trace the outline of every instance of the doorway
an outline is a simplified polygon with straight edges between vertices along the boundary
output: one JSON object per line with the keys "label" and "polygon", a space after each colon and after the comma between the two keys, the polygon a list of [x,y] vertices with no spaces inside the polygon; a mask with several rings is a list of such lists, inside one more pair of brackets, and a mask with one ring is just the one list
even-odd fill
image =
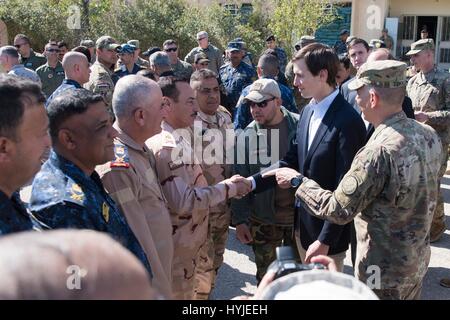
{"label": "doorway", "polygon": [[438,22],[438,17],[436,16],[418,16],[417,24],[416,37],[417,40],[421,39],[421,30],[425,28],[426,29],[428,30],[429,39],[430,38],[434,39],[435,43],[436,43],[437,26]]}

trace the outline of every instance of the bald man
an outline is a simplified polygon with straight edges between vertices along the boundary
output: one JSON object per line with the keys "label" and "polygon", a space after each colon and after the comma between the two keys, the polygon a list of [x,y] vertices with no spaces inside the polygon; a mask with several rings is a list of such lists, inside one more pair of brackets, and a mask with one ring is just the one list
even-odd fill
{"label": "bald man", "polygon": [[[383,60],[396,60],[394,56],[391,53],[389,49],[384,48],[380,48],[371,52],[368,57],[366,62],[369,62]],[[414,115],[414,111],[412,106],[412,102],[410,98],[406,96],[405,96],[402,104],[402,108],[408,118],[415,119]],[[368,141],[374,131],[374,126],[370,123],[367,129],[367,139]]]}
{"label": "bald man", "polygon": [[59,95],[63,92],[70,89],[78,89],[82,88],[82,85],[88,82],[91,70],[90,71],[89,63],[85,55],[79,52],[69,52],[64,55],[62,62],[62,64],[65,74],[65,78],[62,83],[53,93],[47,100],[46,105],[48,105],[55,97]]}
{"label": "bald man", "polygon": [[0,269],[2,273],[0,280],[0,299],[37,299],[41,300],[70,299],[155,299],[160,297],[150,286],[147,272],[137,258],[112,238],[102,233],[88,230],[60,230],[40,233],[32,232],[25,232],[3,237],[0,241]]}

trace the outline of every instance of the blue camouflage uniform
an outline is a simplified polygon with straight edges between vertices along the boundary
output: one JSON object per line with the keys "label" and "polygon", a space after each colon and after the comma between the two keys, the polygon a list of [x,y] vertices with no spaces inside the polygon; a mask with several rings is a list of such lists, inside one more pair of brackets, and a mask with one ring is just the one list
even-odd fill
{"label": "blue camouflage uniform", "polygon": [[33,182],[30,203],[30,208],[37,218],[52,228],[63,228],[90,229],[107,233],[129,250],[142,262],[152,277],[151,268],[144,251],[111,197],[107,194],[98,175],[95,171],[90,177],[86,176],[83,171],[74,164],[51,150],[50,158],[44,164],[41,170],[36,176]]}
{"label": "blue camouflage uniform", "polygon": [[284,74],[288,62],[287,59],[287,55],[284,49],[281,48],[277,46],[275,49],[274,49],[277,55],[279,62],[279,70]]}
{"label": "blue camouflage uniform", "polygon": [[[250,110],[249,104],[243,101],[249,92],[251,84],[243,89],[242,93],[236,106],[236,111],[233,123],[235,130],[240,129],[245,129],[253,120]],[[293,94],[291,89],[277,81],[281,92],[282,105],[289,111],[298,114],[298,111]]]}
{"label": "blue camouflage uniform", "polygon": [[46,227],[37,221],[35,217],[28,212],[22,202],[18,193],[14,193],[12,197],[8,198],[1,190],[0,193],[0,236],[16,232],[26,231],[33,230],[42,230]]}
{"label": "blue camouflage uniform", "polygon": [[64,79],[62,83],[53,93],[47,100],[46,102],[46,106],[48,106],[53,99],[57,96],[63,93],[64,91],[69,90],[77,89],[81,89],[83,88],[77,81],[70,79]]}
{"label": "blue camouflage uniform", "polygon": [[136,74],[141,70],[145,70],[145,68],[141,67],[135,63],[131,72],[129,72],[125,65],[120,65],[120,67],[114,71],[115,78],[113,78],[114,84],[116,84],[118,80],[119,79],[127,75]]}
{"label": "blue camouflage uniform", "polygon": [[241,63],[235,68],[229,63],[221,67],[219,72],[222,84],[225,91],[226,100],[221,103],[234,115],[234,109],[237,103],[243,89],[244,88],[252,83],[256,78],[256,73],[253,67],[249,66],[246,62],[241,61]]}

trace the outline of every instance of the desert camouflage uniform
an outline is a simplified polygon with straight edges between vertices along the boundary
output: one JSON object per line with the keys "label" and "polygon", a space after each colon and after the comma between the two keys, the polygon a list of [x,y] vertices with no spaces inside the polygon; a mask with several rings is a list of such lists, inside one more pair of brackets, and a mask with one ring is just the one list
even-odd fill
{"label": "desert camouflage uniform", "polygon": [[378,269],[380,273],[379,288],[374,288],[374,292],[382,299],[413,299],[419,297],[423,278],[426,274],[430,257],[429,230],[436,205],[438,188],[437,179],[438,171],[441,164],[442,147],[439,138],[431,128],[406,117],[405,113],[401,112],[392,116],[379,125],[365,147],[361,149],[355,158],[350,169],[334,192],[324,190],[313,180],[305,178],[295,194],[311,214],[337,224],[346,224],[354,218],[358,244],[356,262],[355,275],[370,286],[377,283],[372,279]]}
{"label": "desert camouflage uniform", "polygon": [[98,61],[97,61],[90,67],[91,71],[90,78],[88,83],[84,84],[84,88],[89,90],[94,93],[101,94],[104,98],[109,107],[111,107],[112,97],[114,89],[114,82],[112,77],[113,73],[110,69],[105,66]]}
{"label": "desert camouflage uniform", "polygon": [[[223,182],[209,187],[203,174],[201,166],[194,156],[191,141],[192,133],[191,129],[180,129],[175,131],[169,124],[163,121],[161,133],[147,140],[146,144],[154,153],[156,160],[156,171],[165,196],[168,202],[172,225],[172,233],[174,244],[174,255],[172,273],[173,279],[172,288],[174,299],[193,299],[196,280],[196,271],[200,257],[199,253],[206,242],[208,233],[208,220],[210,208],[215,206],[236,194],[236,188],[232,185],[228,185]],[[205,265],[212,264],[206,260]]]}
{"label": "desert camouflage uniform", "polygon": [[95,168],[102,180],[103,185],[125,216],[130,227],[143,248],[151,264],[153,273],[152,286],[167,299],[172,298],[172,268],[173,252],[172,227],[167,203],[156,175],[155,158],[153,154],[146,146],[142,147],[124,132],[115,124],[114,126],[118,132],[118,136],[114,142],[115,159]]}
{"label": "desert camouflage uniform", "polygon": [[[197,270],[198,277],[196,278],[203,280],[196,283],[196,299],[208,299],[210,293],[213,287],[217,273],[223,261],[223,255],[225,250],[229,227],[231,219],[231,214],[228,202],[223,202],[210,208],[208,232],[208,238],[200,253],[200,263]],[[208,185],[214,185],[230,177],[232,168],[230,164],[226,164],[225,158],[227,150],[226,145],[226,130],[233,130],[230,113],[221,105],[215,115],[208,115],[199,111],[196,119],[195,126],[199,125],[202,131],[204,140],[199,146],[203,147],[196,151],[197,156],[202,155],[201,159],[207,155],[203,152],[212,146],[223,146],[223,157],[220,159],[213,158],[208,161],[202,161],[202,169]],[[210,131],[209,129],[216,129],[220,131],[224,140],[214,140],[220,138],[213,132],[217,130]],[[203,263],[207,261],[211,263],[208,265]]]}
{"label": "desert camouflage uniform", "polygon": [[[424,112],[429,116],[429,120],[425,123],[435,129],[441,140],[443,149],[443,154],[442,165],[439,172],[438,179],[439,184],[446,171],[448,155],[448,150],[450,139],[450,114],[446,111],[450,111],[450,74],[444,71],[434,69],[426,74],[420,72],[408,81],[407,92],[412,101],[414,110]],[[444,205],[441,191],[439,190],[438,202],[431,229],[431,239],[434,240],[440,237],[446,228],[445,221]]]}

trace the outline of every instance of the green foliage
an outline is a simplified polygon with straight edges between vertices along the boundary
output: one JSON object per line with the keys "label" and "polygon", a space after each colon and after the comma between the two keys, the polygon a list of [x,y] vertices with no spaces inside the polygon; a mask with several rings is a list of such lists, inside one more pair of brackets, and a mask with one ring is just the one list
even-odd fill
{"label": "green foliage", "polygon": [[[114,37],[121,42],[133,39],[140,39],[142,48],[153,46],[161,47],[164,40],[175,39],[179,42],[181,59],[192,48],[198,45],[195,38],[197,31],[205,30],[209,33],[211,43],[223,50],[229,41],[240,36],[246,44],[247,48],[253,55],[255,63],[265,46],[265,38],[271,31],[276,34],[289,53],[294,43],[301,35],[315,31],[320,25],[329,23],[332,17],[323,13],[322,7],[326,0],[253,0],[251,14],[239,12],[235,16],[216,1],[207,6],[192,5],[193,1],[181,0],[138,0],[132,1],[116,0],[35,0],[31,2],[23,0],[1,0],[0,17],[7,24],[10,37],[18,33],[25,33],[32,39],[33,47],[39,51],[49,39],[64,39],[71,46],[76,46],[81,39],[89,38],[94,39],[106,34]],[[74,16],[73,6],[77,6],[80,14],[81,29],[68,28],[68,19]],[[240,5],[240,0],[236,0],[232,2]]]}
{"label": "green foliage", "polygon": [[325,10],[326,6],[331,2],[327,0],[275,0],[275,7],[273,15],[270,20],[269,27],[278,38],[285,46],[285,48],[289,57],[292,53],[294,44],[299,40],[302,35],[313,35],[314,33],[320,26],[328,24],[336,18],[336,14],[334,9],[329,10]]}

